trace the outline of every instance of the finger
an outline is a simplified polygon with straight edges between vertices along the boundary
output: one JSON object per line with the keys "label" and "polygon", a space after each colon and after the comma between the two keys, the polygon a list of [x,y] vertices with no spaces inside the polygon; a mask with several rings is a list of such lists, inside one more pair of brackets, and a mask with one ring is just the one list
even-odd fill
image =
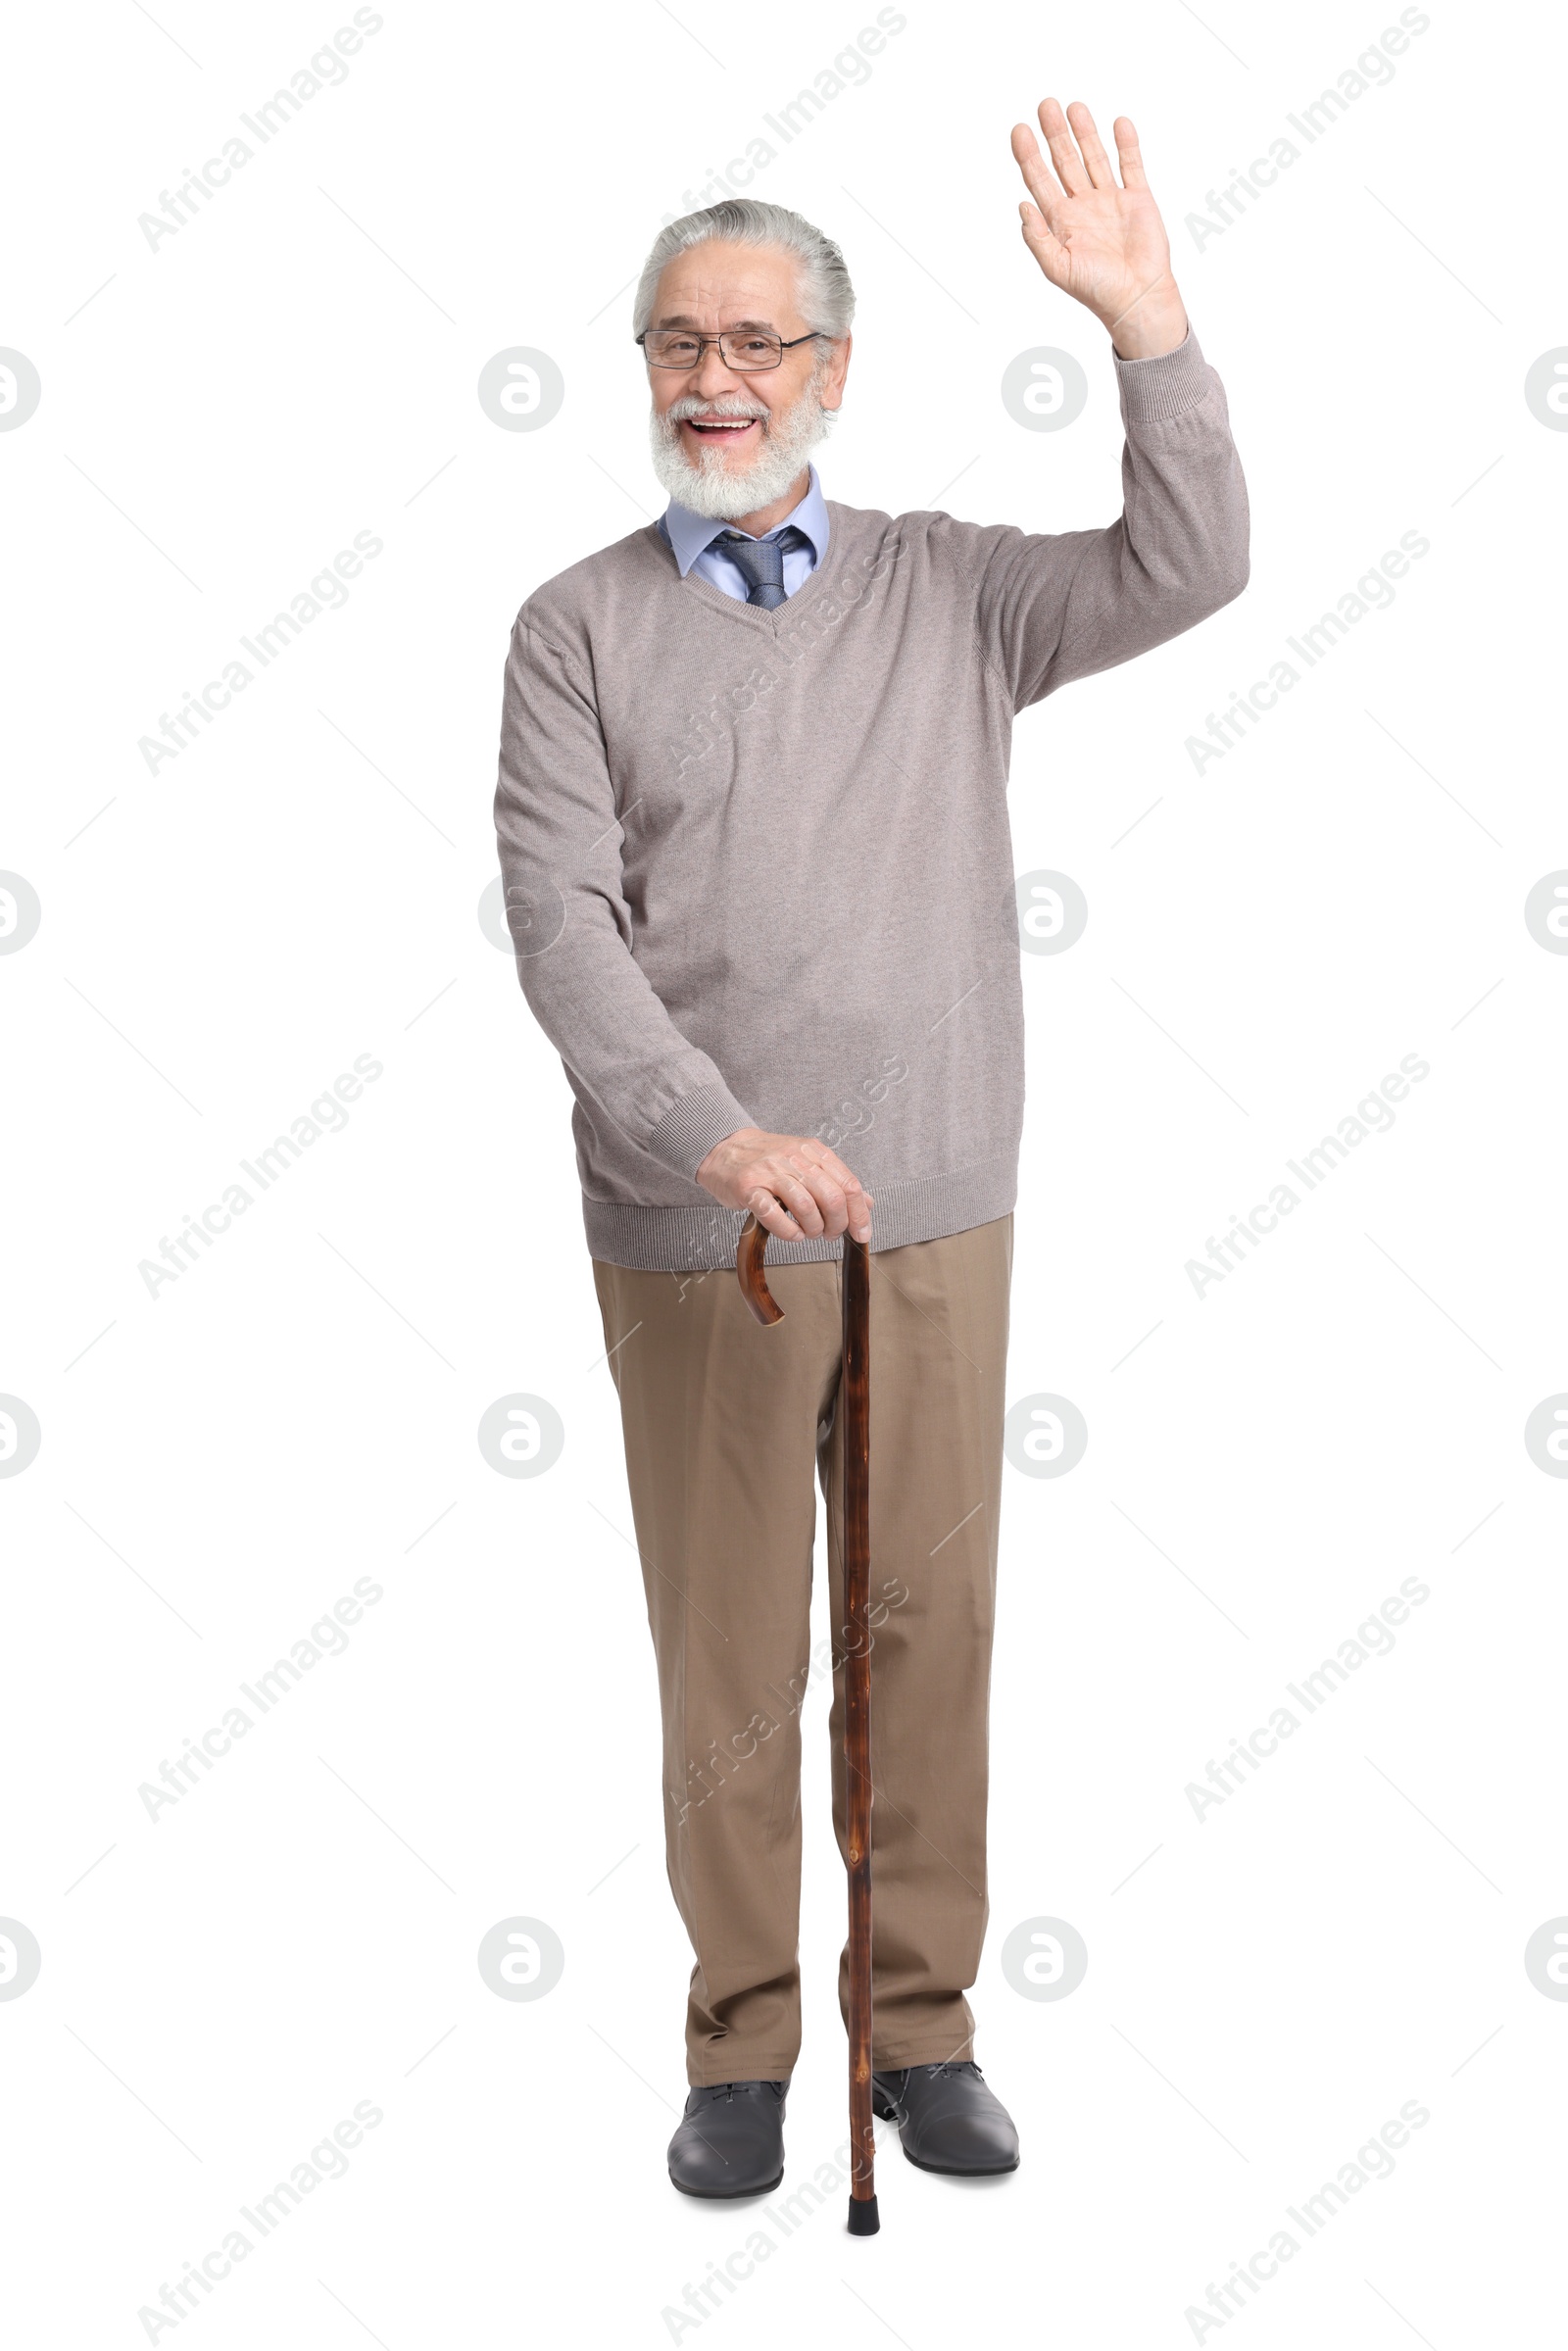
{"label": "finger", "polygon": [[786,1241],[797,1241],[805,1237],[796,1223],[772,1193],[760,1185],[749,1195],[746,1204],[753,1216],[773,1236]]}
{"label": "finger", "polygon": [[1098,188],[1114,187],[1115,181],[1109,160],[1104,150],[1089,108],[1080,101],[1071,103],[1067,110],[1067,119],[1077,139],[1092,184]]}
{"label": "finger", "polygon": [[847,1196],[859,1189],[859,1181],[853,1171],[830,1148],[815,1138],[810,1138],[803,1145],[801,1155],[823,1169],[837,1180]]}
{"label": "finger", "polygon": [[1135,126],[1127,117],[1116,118],[1113,128],[1124,188],[1147,190],[1148,186]]}
{"label": "finger", "polygon": [[1039,107],[1039,117],[1053,164],[1063,187],[1069,196],[1083,193],[1090,185],[1090,179],[1060,105],[1055,99],[1045,99]]}
{"label": "finger", "polygon": [[[848,1201],[845,1188],[827,1169],[792,1155],[786,1163],[805,1187],[818,1209],[827,1237],[836,1237],[844,1231],[848,1220]],[[800,1209],[794,1210],[800,1218]]]}
{"label": "finger", "polygon": [[1054,236],[1037,209],[1023,202],[1020,206],[1020,225],[1024,240],[1045,273],[1054,284],[1065,284],[1067,267],[1065,249]]}
{"label": "finger", "polygon": [[1032,195],[1043,214],[1049,216],[1062,200],[1063,192],[1043,154],[1033,131],[1027,124],[1014,125],[1011,135],[1011,151]]}
{"label": "finger", "polygon": [[835,1213],[827,1214],[826,1231],[831,1238],[846,1230],[858,1241],[868,1241],[870,1236],[872,1200],[854,1173],[838,1156],[813,1137],[801,1147],[801,1156],[808,1155],[812,1163],[838,1184],[843,1206],[843,1224]]}
{"label": "finger", "polygon": [[765,1181],[780,1201],[806,1234],[817,1238],[824,1231],[824,1218],[814,1193],[804,1171],[786,1160],[775,1160],[768,1165]]}

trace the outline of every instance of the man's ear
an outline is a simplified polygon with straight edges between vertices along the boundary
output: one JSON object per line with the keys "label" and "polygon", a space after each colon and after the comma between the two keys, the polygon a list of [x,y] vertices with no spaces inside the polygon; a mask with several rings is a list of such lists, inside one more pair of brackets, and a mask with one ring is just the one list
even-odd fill
{"label": "man's ear", "polygon": [[830,346],[831,356],[820,405],[826,410],[835,411],[841,406],[854,337],[848,333]]}

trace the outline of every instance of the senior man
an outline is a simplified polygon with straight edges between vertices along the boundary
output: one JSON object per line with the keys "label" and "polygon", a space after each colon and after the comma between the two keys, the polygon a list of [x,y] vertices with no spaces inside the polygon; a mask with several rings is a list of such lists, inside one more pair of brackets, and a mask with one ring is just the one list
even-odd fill
{"label": "senior man", "polygon": [[[656,239],[634,303],[665,514],[539,587],[518,612],[507,671],[496,829],[521,985],[568,1074],[586,1230],[622,1430],[662,1700],[667,1874],[695,1952],[685,2022],[689,2101],[667,2156],[674,2186],[699,2197],[763,2193],[782,2178],[784,2098],[799,2049],[800,1711],[807,1676],[816,1477],[825,1493],[832,1624],[841,1626],[838,1269],[846,1228],[874,1249],[874,2104],[924,2169],[972,2177],[1016,2167],[1016,2131],[974,2061],[969,2004],[986,1924],[985,1811],[1012,1214],[1023,1105],[1022,1004],[1006,796],[1012,717],[1061,685],[1168,640],[1235,598],[1247,581],[1248,504],[1220,383],[1191,334],[1131,122],[1115,122],[1119,181],[1085,107],[1047,100],[1011,140],[1026,185],[1021,235],[1045,274],[1109,329],[1125,425],[1122,515],[1105,529],[1053,535],[828,502],[808,458],[845,397],[855,297],[839,247],[792,211],[739,199],[674,220]],[[727,1274],[748,1209],[768,1229],[767,1275],[787,1319],[763,1338]],[[920,305],[882,329],[929,385],[947,340]],[[834,1817],[843,1847],[842,1655],[834,1657]]]}

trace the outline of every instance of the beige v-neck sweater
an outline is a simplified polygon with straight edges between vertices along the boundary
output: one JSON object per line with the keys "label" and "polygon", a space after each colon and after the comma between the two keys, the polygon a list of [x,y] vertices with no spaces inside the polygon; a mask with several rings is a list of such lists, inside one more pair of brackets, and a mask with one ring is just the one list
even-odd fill
{"label": "beige v-neck sweater", "polygon": [[[495,817],[509,922],[529,1005],[561,1054],[576,1100],[573,1126],[590,1251],[618,1266],[694,1271],[731,1263],[743,1217],[720,1208],[693,1179],[710,1147],[743,1126],[824,1138],[874,1194],[873,1248],[891,1248],[987,1223],[1012,1208],[1024,1103],[1022,996],[1006,791],[1013,714],[1066,682],[1119,662],[1187,629],[1238,595],[1248,579],[1248,505],[1221,383],[1192,336],[1172,355],[1116,366],[1125,422],[1122,516],[1105,530],[1040,535],[925,513],[891,515],[831,503],[828,558],[772,612],[728,598],[676,561],[656,527],[643,528],[539,587],[517,613],[507,669]],[[768,1262],[838,1256],[840,1243],[768,1243]]]}

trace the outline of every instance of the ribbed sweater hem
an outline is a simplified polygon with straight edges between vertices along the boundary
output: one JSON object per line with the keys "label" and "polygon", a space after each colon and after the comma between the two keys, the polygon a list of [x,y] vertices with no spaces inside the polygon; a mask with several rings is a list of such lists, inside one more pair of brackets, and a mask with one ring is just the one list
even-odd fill
{"label": "ribbed sweater hem", "polygon": [[[717,1206],[688,1208],[595,1200],[583,1199],[585,1232],[592,1256],[603,1262],[634,1270],[699,1272],[732,1266],[746,1215]],[[1017,1154],[1014,1151],[1000,1158],[942,1176],[873,1185],[873,1252],[955,1234],[1004,1217],[1016,1205]],[[842,1241],[823,1237],[786,1244],[770,1237],[765,1253],[766,1265],[834,1260],[842,1256]]]}

